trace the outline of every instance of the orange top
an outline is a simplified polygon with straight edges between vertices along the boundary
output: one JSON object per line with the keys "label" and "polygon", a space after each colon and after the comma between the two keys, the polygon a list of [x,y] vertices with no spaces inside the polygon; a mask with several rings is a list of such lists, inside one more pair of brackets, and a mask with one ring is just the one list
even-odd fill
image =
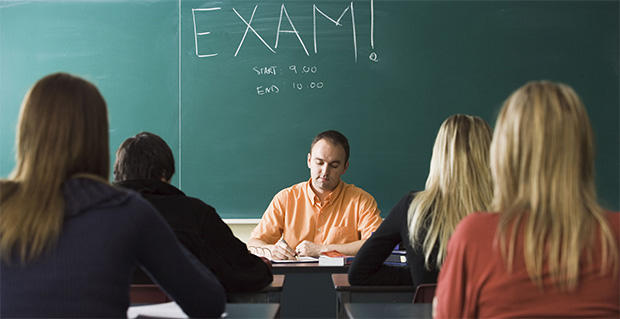
{"label": "orange top", "polygon": [[282,237],[293,249],[305,239],[323,245],[332,244],[343,244],[369,238],[382,222],[376,202],[370,194],[359,188],[341,181],[336,188],[327,197],[322,206],[318,196],[312,191],[310,180],[292,186],[281,191],[274,197],[256,228],[251,233],[250,238],[256,238],[273,245]]}
{"label": "orange top", "polygon": [[[554,287],[550,279],[548,264],[546,260],[543,269],[544,290],[539,289],[530,279],[525,265],[523,249],[523,230],[525,226],[521,224],[516,237],[512,272],[508,272],[496,238],[500,213],[474,213],[464,218],[457,227],[449,241],[446,258],[440,271],[436,293],[437,305],[435,318],[590,318],[620,318],[620,279],[617,271],[608,266],[606,274],[601,274],[601,258],[600,229],[593,239],[596,245],[592,252],[582,254],[582,262],[579,266],[579,283],[576,291],[565,291]],[[620,214],[608,212],[607,217],[616,238],[620,243]]]}

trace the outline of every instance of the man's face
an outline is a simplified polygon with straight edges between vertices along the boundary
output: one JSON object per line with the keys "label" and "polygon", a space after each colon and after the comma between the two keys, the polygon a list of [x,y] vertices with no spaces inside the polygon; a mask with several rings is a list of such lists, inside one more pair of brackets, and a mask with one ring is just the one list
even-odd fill
{"label": "man's face", "polygon": [[345,163],[345,152],[342,146],[332,144],[325,139],[321,139],[313,147],[311,151],[308,155],[308,167],[310,167],[312,184],[316,191],[323,192],[330,192],[335,189],[339,182],[341,177],[346,171],[348,167],[348,162]]}

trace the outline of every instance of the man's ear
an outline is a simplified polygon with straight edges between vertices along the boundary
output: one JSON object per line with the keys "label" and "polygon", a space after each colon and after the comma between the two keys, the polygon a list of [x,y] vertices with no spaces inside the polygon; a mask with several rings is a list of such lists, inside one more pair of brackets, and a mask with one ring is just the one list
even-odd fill
{"label": "man's ear", "polygon": [[307,165],[310,170],[311,167],[311,153],[308,153],[307,158]]}
{"label": "man's ear", "polygon": [[165,170],[164,170],[160,179],[163,182],[170,184],[171,180],[172,179],[166,179],[166,177],[165,177],[167,173]]}
{"label": "man's ear", "polygon": [[348,160],[344,166],[344,169],[342,174],[344,174],[347,170],[349,166],[349,163]]}

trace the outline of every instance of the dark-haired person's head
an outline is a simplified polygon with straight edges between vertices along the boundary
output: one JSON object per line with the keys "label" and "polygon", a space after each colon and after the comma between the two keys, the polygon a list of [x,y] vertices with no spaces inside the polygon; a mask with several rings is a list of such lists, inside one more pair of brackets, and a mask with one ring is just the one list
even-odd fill
{"label": "dark-haired person's head", "polygon": [[311,186],[315,192],[322,194],[327,194],[336,188],[341,180],[341,176],[346,172],[349,164],[349,144],[347,138],[339,132],[333,130],[329,130],[318,134],[311,143],[311,148],[307,158],[307,165],[311,172]]}
{"label": "dark-haired person's head", "polygon": [[172,151],[163,139],[157,135],[147,132],[142,132],[125,140],[120,146],[116,152],[116,159],[114,165],[114,176],[115,182],[120,182],[128,180],[161,180],[166,182],[170,181],[175,172],[175,165]]}
{"label": "dark-haired person's head", "polygon": [[317,142],[324,139],[334,146],[339,146],[343,148],[345,155],[345,162],[348,163],[350,153],[350,149],[349,145],[348,140],[343,134],[337,131],[333,130],[330,130],[319,133],[313,140],[310,149],[310,154]]}

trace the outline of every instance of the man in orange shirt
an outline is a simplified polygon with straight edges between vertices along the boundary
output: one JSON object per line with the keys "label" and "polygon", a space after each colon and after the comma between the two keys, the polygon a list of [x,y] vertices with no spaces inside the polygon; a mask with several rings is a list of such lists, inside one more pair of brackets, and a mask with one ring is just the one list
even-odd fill
{"label": "man in orange shirt", "polygon": [[366,240],[378,227],[382,221],[376,202],[372,196],[363,190],[341,180],[349,165],[349,145],[346,137],[336,131],[327,131],[317,135],[313,141],[306,161],[312,175],[309,181],[296,184],[279,192],[273,199],[256,228],[252,231],[248,244],[249,248],[260,247],[270,251],[270,257],[275,260],[294,259],[298,256],[318,256],[321,252],[335,250],[347,255],[355,255]]}

